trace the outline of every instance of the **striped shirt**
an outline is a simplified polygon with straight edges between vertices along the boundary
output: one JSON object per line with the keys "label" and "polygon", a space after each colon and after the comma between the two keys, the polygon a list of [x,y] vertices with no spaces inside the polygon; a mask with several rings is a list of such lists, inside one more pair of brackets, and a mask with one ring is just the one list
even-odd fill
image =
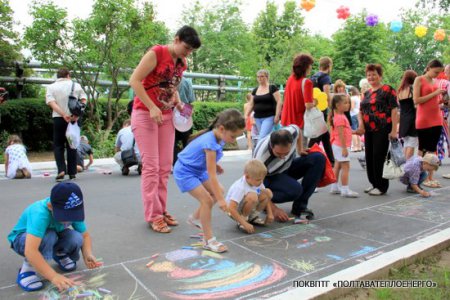
{"label": "striped shirt", "polygon": [[268,172],[267,176],[279,174],[287,170],[291,165],[293,160],[296,156],[296,146],[299,135],[300,130],[298,126],[292,124],[279,130],[286,130],[290,132],[293,137],[293,142],[289,154],[283,159],[277,157],[273,154],[272,149],[270,145],[270,135],[268,135],[260,141],[259,141],[253,154],[253,158],[255,158],[263,162],[267,168]]}

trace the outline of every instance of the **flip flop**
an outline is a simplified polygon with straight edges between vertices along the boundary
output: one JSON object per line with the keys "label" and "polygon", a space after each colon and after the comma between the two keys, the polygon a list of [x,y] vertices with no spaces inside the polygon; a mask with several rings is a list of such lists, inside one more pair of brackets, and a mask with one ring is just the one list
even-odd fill
{"label": "flip flop", "polygon": [[443,178],[450,179],[450,173],[448,174],[446,174],[442,175]]}
{"label": "flip flop", "polygon": [[[76,261],[74,261],[71,259],[70,259],[68,255],[60,256],[58,256],[54,255],[53,258],[54,260],[57,264],[60,269],[65,272],[69,272],[75,270],[77,267]],[[68,258],[71,261],[69,262],[67,261],[66,263],[62,262],[64,260]],[[69,264],[73,264],[73,267],[68,268],[67,265],[71,265]]]}
{"label": "flip flop", "polygon": [[[44,286],[43,282],[36,274],[36,272],[32,271],[25,272],[21,273],[19,269],[19,272],[16,281],[20,288],[27,292],[31,292],[41,290]],[[21,283],[21,281],[27,278],[33,277],[34,276],[35,278],[30,279],[30,281],[25,285]],[[30,285],[37,284],[35,283],[39,283],[41,284],[37,287],[30,287]]]}

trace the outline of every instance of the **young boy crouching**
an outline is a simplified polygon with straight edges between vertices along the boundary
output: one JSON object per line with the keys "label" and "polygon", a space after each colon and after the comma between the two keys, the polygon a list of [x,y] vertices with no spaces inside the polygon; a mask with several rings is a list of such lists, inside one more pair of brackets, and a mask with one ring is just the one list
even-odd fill
{"label": "young boy crouching", "polygon": [[24,210],[17,223],[8,236],[11,247],[14,251],[25,258],[17,278],[17,284],[24,290],[28,292],[40,290],[44,285],[43,281],[36,273],[41,275],[52,283],[61,291],[75,285],[74,281],[58,273],[49,265],[48,261],[53,259],[62,271],[67,272],[75,270],[80,257],[79,252],[81,248],[85,264],[90,269],[101,266],[92,253],[91,239],[84,222],[83,194],[77,184],[70,182],[61,182],[52,188],[50,197],[33,203]]}
{"label": "young boy crouching", "polygon": [[[238,222],[238,228],[248,233],[254,233],[254,228],[252,224],[257,225],[264,225],[273,222],[274,218],[270,205],[267,205],[272,198],[272,192],[263,186],[263,181],[267,173],[267,169],[263,163],[255,158],[246,163],[244,170],[244,176],[233,183],[228,192],[226,199],[231,217]],[[259,215],[265,208],[267,213],[266,219],[262,220]]]}
{"label": "young boy crouching", "polygon": [[428,171],[436,171],[439,166],[439,161],[438,157],[434,154],[430,153],[426,153],[423,157],[413,156],[409,159],[407,161],[404,166],[404,175],[399,179],[402,183],[407,185],[407,192],[413,193],[417,193],[424,197],[429,197],[430,193],[422,189],[420,185],[424,182],[428,175]]}

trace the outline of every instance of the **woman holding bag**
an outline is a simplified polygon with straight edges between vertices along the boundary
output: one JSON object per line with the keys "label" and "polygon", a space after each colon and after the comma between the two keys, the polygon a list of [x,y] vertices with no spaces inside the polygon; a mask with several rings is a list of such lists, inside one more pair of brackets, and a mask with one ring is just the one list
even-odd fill
{"label": "woman holding bag", "polygon": [[168,233],[172,230],[169,226],[178,226],[177,220],[166,211],[167,197],[167,184],[172,165],[175,133],[173,122],[173,110],[176,105],[181,111],[182,107],[176,89],[186,68],[186,57],[201,46],[201,42],[197,33],[192,27],[183,26],[176,34],[172,43],[168,45],[157,45],[152,47],[143,57],[131,76],[129,83],[136,93],[132,113],[132,130],[141,155],[142,165],[141,187],[145,219],[148,224],[155,232]]}
{"label": "woman holding bag", "polygon": [[307,78],[311,71],[314,60],[309,54],[298,54],[293,61],[292,73],[287,81],[284,93],[284,100],[281,123],[284,127],[293,124],[297,125],[302,131],[304,127],[304,114],[306,110],[314,107],[313,94],[313,84],[311,80]]}
{"label": "woman holding bag", "polygon": [[359,127],[356,133],[360,134],[364,133],[365,141],[366,171],[371,186],[363,191],[373,196],[377,196],[385,194],[389,187],[389,180],[382,178],[384,162],[389,148],[389,139],[397,139],[398,107],[395,89],[388,85],[382,83],[383,70],[380,64],[368,64],[365,69],[366,73],[366,77],[371,87],[365,94],[360,106],[360,118]]}

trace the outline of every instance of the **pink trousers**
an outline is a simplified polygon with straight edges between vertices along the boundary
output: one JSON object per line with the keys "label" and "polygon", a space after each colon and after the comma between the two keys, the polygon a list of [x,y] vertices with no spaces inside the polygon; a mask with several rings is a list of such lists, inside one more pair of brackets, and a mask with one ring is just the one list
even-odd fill
{"label": "pink trousers", "polygon": [[172,113],[163,114],[163,124],[159,125],[151,118],[148,111],[136,109],[132,113],[132,119],[131,121],[133,134],[140,153],[142,162],[141,187],[142,198],[144,207],[144,214],[146,222],[152,222],[156,219],[160,218],[166,210],[167,198],[167,187],[168,179],[172,166],[174,146],[174,139],[175,131],[172,119]]}

